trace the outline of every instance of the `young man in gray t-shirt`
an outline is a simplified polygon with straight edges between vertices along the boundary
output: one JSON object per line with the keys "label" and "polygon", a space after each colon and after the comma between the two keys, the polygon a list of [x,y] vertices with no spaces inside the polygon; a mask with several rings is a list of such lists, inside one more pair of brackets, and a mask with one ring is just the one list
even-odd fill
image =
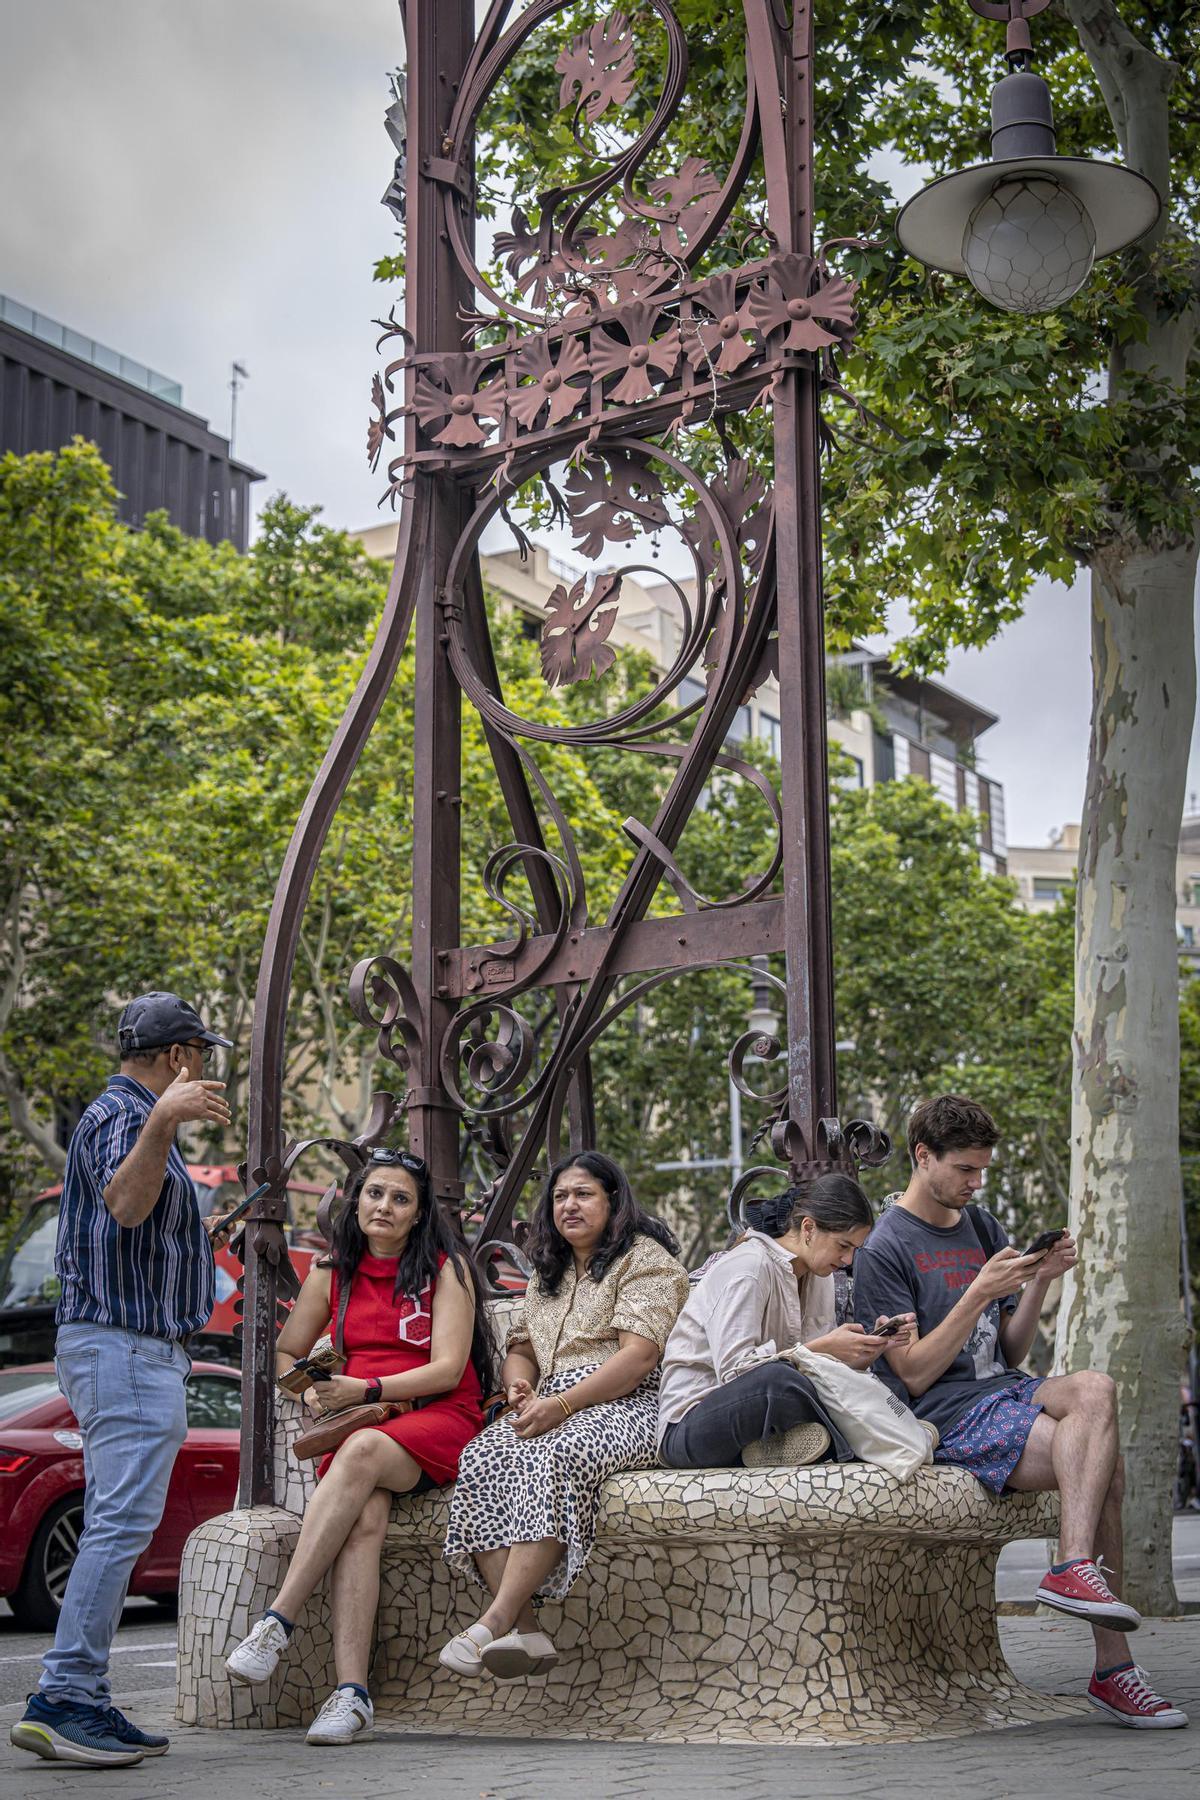
{"label": "young man in gray t-shirt", "polygon": [[993,1491],[1059,1491],[1063,1561],[1050,1568],[1036,1593],[1039,1601],[1091,1623],[1096,1641],[1096,1666],[1088,1689],[1091,1702],[1121,1725],[1144,1729],[1187,1725],[1187,1715],[1156,1694],[1130,1655],[1125,1634],[1140,1625],[1139,1613],[1117,1599],[1100,1570],[1102,1558],[1118,1583],[1122,1566],[1121,1503],[1123,1480],[1114,1385],[1108,1376],[1089,1371],[1038,1380],[1020,1369],[1032,1345],[1046,1288],[1078,1260],[1075,1243],[1068,1233],[1041,1255],[1021,1255],[989,1212],[973,1205],[1000,1133],[987,1110],[960,1096],[946,1095],[920,1104],[907,1126],[912,1172],[909,1186],[877,1223],[854,1263],[855,1316],[872,1329],[880,1316],[916,1312],[918,1338],[886,1351],[876,1370],[941,1436],[934,1460],[964,1467]]}

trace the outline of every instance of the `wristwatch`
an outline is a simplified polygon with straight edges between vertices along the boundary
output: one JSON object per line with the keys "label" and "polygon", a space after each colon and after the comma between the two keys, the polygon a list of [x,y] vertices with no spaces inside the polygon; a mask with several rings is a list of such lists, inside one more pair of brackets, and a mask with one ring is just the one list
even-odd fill
{"label": "wristwatch", "polygon": [[368,1378],[365,1385],[364,1404],[376,1404],[382,1400],[382,1383],[379,1377]]}

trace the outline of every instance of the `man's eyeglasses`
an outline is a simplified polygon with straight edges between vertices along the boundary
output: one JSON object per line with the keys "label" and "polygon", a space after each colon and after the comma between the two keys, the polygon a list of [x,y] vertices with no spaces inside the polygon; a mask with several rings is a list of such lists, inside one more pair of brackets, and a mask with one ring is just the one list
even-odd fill
{"label": "man's eyeglasses", "polygon": [[376,1165],[398,1166],[415,1175],[423,1175],[428,1171],[424,1158],[408,1150],[382,1147],[372,1150],[368,1160],[369,1164]]}
{"label": "man's eyeglasses", "polygon": [[190,1050],[199,1052],[203,1066],[209,1065],[214,1054],[215,1046],[208,1044],[185,1041],[181,1047]]}

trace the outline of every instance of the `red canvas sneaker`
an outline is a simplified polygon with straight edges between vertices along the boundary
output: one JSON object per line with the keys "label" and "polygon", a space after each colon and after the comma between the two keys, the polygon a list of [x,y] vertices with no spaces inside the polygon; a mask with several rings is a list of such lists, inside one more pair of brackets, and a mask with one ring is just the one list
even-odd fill
{"label": "red canvas sneaker", "polygon": [[1149,1684],[1145,1671],[1132,1663],[1108,1672],[1104,1680],[1094,1671],[1089,1684],[1088,1697],[1091,1704],[1109,1716],[1119,1725],[1136,1729],[1165,1729],[1182,1727],[1189,1723],[1186,1713],[1155,1693]]}
{"label": "red canvas sneaker", "polygon": [[1048,1570],[1034,1597],[1048,1606],[1085,1620],[1091,1624],[1118,1631],[1131,1631],[1138,1628],[1142,1619],[1135,1609],[1119,1601],[1109,1588],[1097,1563],[1089,1558],[1069,1563],[1059,1574]]}

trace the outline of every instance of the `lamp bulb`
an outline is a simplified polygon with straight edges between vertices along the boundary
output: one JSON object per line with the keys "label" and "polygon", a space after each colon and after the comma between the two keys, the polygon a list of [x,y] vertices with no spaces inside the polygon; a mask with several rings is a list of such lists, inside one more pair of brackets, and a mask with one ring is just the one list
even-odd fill
{"label": "lamp bulb", "polygon": [[972,212],[963,237],[963,259],[967,275],[978,292],[992,304],[1004,310],[1029,314],[1051,311],[1067,302],[1086,283],[1094,262],[1096,241],[1092,219],[1077,197],[1049,174],[1033,172],[1000,180]]}

